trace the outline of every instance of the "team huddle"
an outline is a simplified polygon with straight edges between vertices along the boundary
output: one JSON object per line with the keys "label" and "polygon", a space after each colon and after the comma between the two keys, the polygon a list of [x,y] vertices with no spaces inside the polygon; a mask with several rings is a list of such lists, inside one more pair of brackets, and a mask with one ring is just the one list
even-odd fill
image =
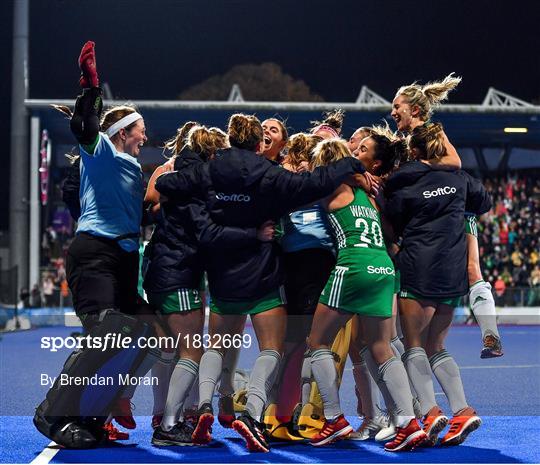
{"label": "team huddle", "polygon": [[[260,121],[253,115],[233,114],[226,131],[197,122],[184,123],[164,146],[173,156],[153,173],[145,192],[137,156],[146,139],[144,118],[131,106],[114,107],[103,113],[93,42],[86,43],[79,59],[82,92],[73,110],[62,108],[70,117],[71,130],[80,143],[80,154],[64,187],[64,197],[77,223],[77,234],[67,254],[67,275],[75,310],[89,335],[112,331],[180,337],[180,346],[96,356],[90,348],[71,355],[63,372],[128,372],[137,377],[150,372],[160,380],[154,388],[153,444],[157,446],[210,444],[214,419],[213,396],[218,390],[218,422],[243,437],[250,452],[268,452],[272,441],[308,441],[317,448],[344,439],[381,441],[389,452],[461,444],[482,422],[467,401],[457,364],[444,346],[458,299],[469,293],[471,308],[482,330],[482,358],[502,356],[490,284],[483,281],[479,264],[475,219],[492,208],[490,197],[479,182],[460,169],[461,159],[439,123],[431,121],[433,110],[462,79],[449,74],[443,81],[399,87],[391,109],[397,132],[387,125],[358,128],[348,140],[342,139],[343,111],[332,111],[306,131],[289,136],[285,123],[276,117]],[[54,385],[37,411],[33,422],[43,434],[65,447],[84,448],[128,437],[113,426],[113,419],[128,430],[136,427],[129,405],[136,386],[106,391],[77,390]],[[240,349],[222,343],[226,338],[243,334],[248,314],[260,349],[244,389],[235,391],[235,375]],[[361,425],[355,432],[344,415],[338,393],[347,357],[351,357]],[[153,236],[144,251],[142,271],[147,303],[137,294],[140,225],[154,224]],[[442,387],[452,411],[449,419],[436,402],[432,375]],[[205,300],[209,300],[208,348],[189,343],[189,338],[204,335]]]}

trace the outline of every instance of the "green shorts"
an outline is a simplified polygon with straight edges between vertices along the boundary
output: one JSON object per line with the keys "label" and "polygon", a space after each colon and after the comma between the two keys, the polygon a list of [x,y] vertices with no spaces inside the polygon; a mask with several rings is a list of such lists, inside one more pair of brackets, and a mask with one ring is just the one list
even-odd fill
{"label": "green shorts", "polygon": [[394,290],[396,281],[394,265],[386,252],[376,251],[366,251],[358,252],[352,252],[339,255],[337,264],[332,272],[318,302],[330,307],[365,316],[385,317],[391,317]]}
{"label": "green shorts", "polygon": [[425,297],[411,292],[406,290],[401,290],[399,294],[399,298],[406,298],[415,300],[420,301],[425,301],[434,302],[437,304],[442,304],[447,305],[453,307],[457,307],[460,303],[461,297],[447,298],[435,298]]}
{"label": "green shorts", "polygon": [[202,309],[202,303],[198,289],[193,289],[183,288],[176,291],[164,292],[152,292],[147,294],[148,302],[156,308],[160,313],[164,314],[179,313]]}
{"label": "green shorts", "polygon": [[235,302],[212,298],[210,305],[210,311],[214,313],[226,315],[249,315],[261,313],[286,304],[285,292],[283,286],[280,286],[277,290],[273,291],[259,299],[254,301],[241,301]]}
{"label": "green shorts", "polygon": [[477,220],[476,216],[472,215],[465,215],[465,230],[466,234],[470,234],[474,236],[474,237],[478,237],[478,231]]}

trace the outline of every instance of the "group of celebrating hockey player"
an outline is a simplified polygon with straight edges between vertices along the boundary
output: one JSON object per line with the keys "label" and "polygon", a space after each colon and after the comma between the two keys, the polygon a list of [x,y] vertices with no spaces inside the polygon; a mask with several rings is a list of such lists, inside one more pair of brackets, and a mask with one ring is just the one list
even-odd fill
{"label": "group of celebrating hockey player", "polygon": [[[213,396],[218,387],[220,423],[243,436],[250,451],[268,452],[272,440],[307,441],[318,447],[343,439],[383,441],[385,451],[412,450],[419,446],[458,445],[482,423],[466,399],[458,366],[444,346],[458,300],[469,292],[471,306],[482,332],[482,358],[502,356],[490,285],[481,278],[475,217],[489,211],[492,202],[481,184],[459,168],[462,162],[440,123],[430,121],[434,109],[461,80],[451,74],[439,82],[398,88],[390,114],[398,126],[395,133],[387,125],[358,128],[348,140],[342,138],[343,111],[333,111],[307,131],[289,136],[284,122],[274,117],[261,122],[253,115],[233,114],[226,131],[197,122],[186,122],[164,146],[173,156],[151,176],[145,193],[138,155],[146,139],[144,118],[131,106],[114,107],[103,113],[93,42],[84,45],[79,61],[83,91],[70,115],[71,130],[80,144],[80,154],[63,194],[78,222],[76,236],[67,255],[67,276],[76,312],[88,333],[128,326],[141,333],[178,337],[181,346],[95,360],[90,348],[70,357],[63,371],[92,370],[144,375],[150,370],[160,381],[154,388],[153,445],[208,445],[214,421]],[[104,441],[128,437],[113,426],[112,419],[129,430],[136,426],[129,407],[135,388],[119,389],[92,411],[79,406],[104,396],[89,389],[74,395],[72,389],[54,385],[33,420],[40,431],[63,446],[76,448],[95,447]],[[229,336],[242,335],[249,314],[259,348],[245,391],[235,392],[234,379],[240,349],[222,343]],[[352,360],[361,426],[355,432],[344,415],[338,393],[347,356]],[[147,304],[137,295],[139,228],[144,223],[154,225],[153,235],[144,252],[143,271]],[[189,341],[205,332],[205,274],[210,297],[207,350]],[[436,402],[432,374],[443,388],[453,416],[449,419]],[[64,397],[75,398],[76,407],[65,413],[54,406]]]}

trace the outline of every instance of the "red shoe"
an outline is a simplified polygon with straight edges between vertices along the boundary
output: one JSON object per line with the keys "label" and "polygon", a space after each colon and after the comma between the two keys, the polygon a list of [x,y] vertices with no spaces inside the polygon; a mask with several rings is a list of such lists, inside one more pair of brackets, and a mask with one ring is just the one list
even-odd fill
{"label": "red shoe", "polygon": [[122,440],[126,440],[129,439],[129,434],[124,432],[119,431],[112,423],[106,423],[103,427],[107,435],[107,439],[110,441]]}
{"label": "red shoe", "polygon": [[131,406],[131,399],[127,398],[119,398],[114,409],[114,418],[116,422],[122,426],[127,429],[136,429],[136,424],[135,419],[133,418]]}
{"label": "red shoe", "polygon": [[218,419],[219,423],[225,428],[232,428],[232,424],[236,419],[234,411],[234,402],[232,397],[228,396],[224,396],[219,398],[218,405],[219,406]]}
{"label": "red shoe", "polygon": [[439,433],[446,427],[448,423],[448,419],[443,412],[438,406],[433,406],[424,417],[422,421],[423,423],[423,431],[428,435],[428,440],[424,442],[423,446],[435,446],[437,443],[439,438],[438,437]]}
{"label": "red shoe", "polygon": [[406,427],[396,427],[397,434],[394,440],[385,444],[384,449],[391,452],[406,451],[411,450],[428,440],[428,436],[421,428],[416,419],[415,418],[410,421]]}
{"label": "red shoe", "polygon": [[482,423],[481,419],[476,414],[475,410],[469,406],[457,412],[450,421],[450,428],[447,434],[443,438],[440,445],[449,446],[458,445],[462,443],[470,433],[477,429]]}
{"label": "red shoe", "polygon": [[342,414],[335,421],[331,423],[327,420],[325,422],[322,429],[310,439],[310,444],[314,446],[322,446],[346,438],[353,430],[353,429]]}
{"label": "red shoe", "polygon": [[200,415],[195,429],[192,434],[192,440],[194,444],[199,445],[204,445],[209,443],[212,438],[211,434],[211,430],[214,420],[211,404],[204,404],[199,411]]}
{"label": "red shoe", "polygon": [[164,415],[160,414],[158,415],[153,415],[151,425],[152,429],[156,430],[155,429],[160,426],[161,423]]}

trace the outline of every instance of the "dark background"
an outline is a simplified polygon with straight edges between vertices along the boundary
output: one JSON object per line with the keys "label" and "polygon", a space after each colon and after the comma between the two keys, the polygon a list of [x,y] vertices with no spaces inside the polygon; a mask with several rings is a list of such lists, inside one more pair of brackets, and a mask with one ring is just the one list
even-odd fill
{"label": "dark background", "polygon": [[[109,83],[115,97],[122,99],[175,99],[183,90],[216,74],[222,74],[237,64],[275,62],[287,73],[305,82],[328,102],[354,102],[363,83],[390,101],[398,86],[417,80],[424,81],[438,79],[453,71],[463,77],[463,82],[451,96],[451,103],[481,103],[489,85],[530,102],[540,97],[540,2],[514,0],[408,0],[295,1],[265,0],[30,0],[30,30],[29,69],[31,98],[73,98],[78,90],[77,56],[83,43],[90,39],[95,41],[101,78]],[[0,121],[5,131],[0,174],[0,197],[7,200],[9,191],[9,137],[13,0],[1,0],[0,5],[0,70]],[[0,208],[0,229],[7,229],[7,202]]]}

